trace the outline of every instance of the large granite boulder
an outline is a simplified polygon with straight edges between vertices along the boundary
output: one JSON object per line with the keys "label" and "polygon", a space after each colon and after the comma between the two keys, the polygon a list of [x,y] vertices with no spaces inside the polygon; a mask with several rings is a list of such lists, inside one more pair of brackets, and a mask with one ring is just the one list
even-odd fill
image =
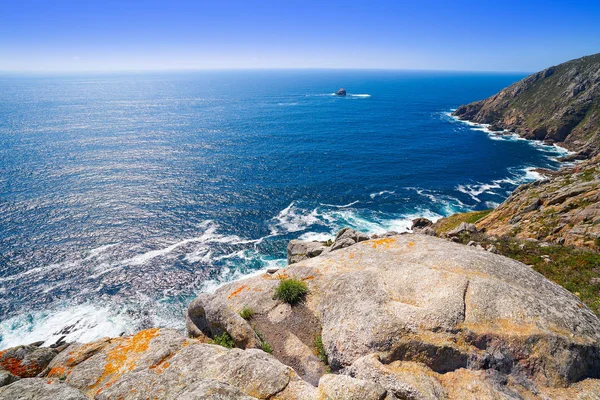
{"label": "large granite boulder", "polygon": [[61,380],[94,399],[200,399],[264,399],[268,398],[277,399],[311,398],[316,390],[297,376],[293,370],[262,350],[254,349],[244,350],[236,348],[230,349],[193,339],[187,339],[176,331],[165,329],[148,329],[140,332],[133,336],[101,340],[86,344],[73,343],[51,362],[48,378]]}
{"label": "large granite boulder", "polygon": [[[411,387],[417,392],[447,395],[460,376],[471,376],[476,371],[487,371],[472,378],[488,389],[501,393],[508,381],[531,394],[543,387],[563,387],[590,377],[597,378],[600,374],[600,321],[578,298],[521,263],[498,255],[428,236],[414,234],[365,241],[294,264],[272,275],[265,274],[223,286],[213,294],[202,295],[199,301],[205,313],[188,332],[194,336],[194,326],[211,326],[214,313],[225,308],[236,314],[244,307],[251,307],[255,315],[247,324],[256,332],[262,333],[273,347],[273,355],[287,365],[293,359],[296,371],[316,386],[314,377],[323,373],[304,356],[308,350],[320,351],[311,337],[320,336],[331,370],[343,373],[349,368],[359,371],[355,364],[361,358],[375,353],[383,366],[419,365],[434,380],[427,382],[415,382],[407,373],[396,376],[396,392],[400,394],[400,387]],[[311,290],[303,303],[291,307],[272,297],[280,280],[290,277],[304,281]],[[353,371],[354,378],[373,381],[385,388],[385,382]],[[299,345],[296,351],[283,340],[271,340],[274,336],[293,338]],[[455,373],[455,380],[443,380],[445,375]],[[188,311],[194,314],[197,303]],[[506,389],[509,397],[515,389]]]}

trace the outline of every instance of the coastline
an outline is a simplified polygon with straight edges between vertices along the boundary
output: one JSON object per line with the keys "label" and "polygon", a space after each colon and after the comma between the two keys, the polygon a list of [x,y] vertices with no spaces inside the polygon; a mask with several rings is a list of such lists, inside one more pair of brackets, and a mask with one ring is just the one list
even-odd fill
{"label": "coastline", "polygon": [[[41,312],[44,323],[35,323],[34,330],[29,332],[29,339],[17,342],[6,335],[7,340],[2,343],[4,348],[27,342],[33,342],[44,339],[41,335],[44,331],[53,330],[60,333],[44,340],[46,345],[52,344],[62,336],[63,328],[58,320],[51,320],[62,316],[69,317],[62,322],[66,325],[84,326],[80,330],[86,330],[90,324],[97,324],[96,329],[100,336],[88,336],[84,341],[92,341],[99,338],[107,329],[102,327],[104,323],[96,318],[90,319],[91,314],[105,315],[104,319],[110,320],[123,319],[118,325],[124,327],[129,326],[132,322],[127,321],[128,316],[120,314],[111,315],[111,310],[101,305],[84,303],[76,306],[68,305],[63,308]],[[265,267],[247,272],[228,269],[221,271],[218,276],[205,281],[195,290],[195,294],[204,293],[213,293],[219,288],[230,283],[265,273],[269,269],[275,266],[283,267],[287,264],[285,258],[262,260]],[[402,219],[395,220],[387,228],[381,227],[376,230],[363,230],[367,234],[383,233],[387,231],[410,232],[411,220],[418,218],[428,218],[434,222],[458,212],[467,212],[473,209],[464,204],[459,204],[462,210],[452,210],[446,215],[437,214],[429,210],[418,211]],[[514,191],[521,184],[546,178],[535,170],[539,167],[526,167],[521,182],[508,178],[504,178],[499,181],[508,182],[515,185]],[[464,187],[462,192],[479,202],[476,196],[499,187],[497,182],[482,184],[476,187]],[[452,111],[443,113],[454,121],[464,123],[474,130],[485,132],[492,140],[499,135],[487,129],[485,125],[459,119],[451,115]],[[305,232],[295,238],[302,240],[314,240],[325,241],[336,236],[333,227],[331,233],[325,233]],[[511,136],[508,140],[528,141],[535,148],[550,147],[539,142]],[[184,330],[181,321],[176,321],[156,326]],[[323,204],[341,211],[356,204],[357,200],[343,205],[337,205]],[[383,195],[396,195],[395,191],[384,190],[368,195],[372,198]],[[413,188],[419,195],[427,197],[435,197],[435,193],[423,193],[423,189]],[[265,239],[245,240],[236,237],[237,242],[250,242],[255,243]],[[123,328],[113,327],[113,335],[118,335]],[[289,206],[280,212],[280,217],[283,212],[289,210],[295,205],[293,201]],[[221,236],[213,231],[214,236],[220,240]],[[82,336],[76,336],[72,339],[83,340]],[[81,319],[74,319],[73,315],[80,315]],[[76,307],[77,313],[72,313],[72,307]],[[20,317],[14,317],[16,322],[20,321]],[[34,320],[40,317],[32,316]],[[169,247],[180,245],[177,243]],[[561,163],[561,167],[567,164]]]}

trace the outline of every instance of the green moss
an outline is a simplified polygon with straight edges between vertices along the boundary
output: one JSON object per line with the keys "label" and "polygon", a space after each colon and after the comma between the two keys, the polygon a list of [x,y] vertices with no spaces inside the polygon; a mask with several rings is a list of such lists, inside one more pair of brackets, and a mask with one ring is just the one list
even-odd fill
{"label": "green moss", "polygon": [[281,281],[276,289],[274,297],[292,305],[296,304],[304,299],[307,294],[308,294],[309,290],[306,284],[300,280],[294,279],[286,279]]}
{"label": "green moss", "polygon": [[316,351],[316,354],[321,361],[326,365],[328,365],[328,358],[324,348],[321,335],[319,335],[314,337],[313,345]]}
{"label": "green moss", "polygon": [[327,241],[323,242],[323,245],[327,247],[331,247],[332,246],[334,242],[333,239],[328,239]]}
{"label": "green moss", "polygon": [[213,337],[212,342],[214,344],[222,346],[226,348],[231,348],[235,347],[235,344],[232,338],[227,332],[224,332],[220,335],[216,335],[218,336]]}
{"label": "green moss", "polygon": [[249,307],[248,306],[244,306],[240,312],[239,314],[243,319],[247,320],[251,319],[254,315],[254,311]]}
{"label": "green moss", "polygon": [[491,208],[487,210],[455,214],[445,218],[438,220],[433,226],[434,230],[439,234],[445,233],[455,228],[463,222],[470,223],[475,223],[479,221],[485,217],[493,211]]}

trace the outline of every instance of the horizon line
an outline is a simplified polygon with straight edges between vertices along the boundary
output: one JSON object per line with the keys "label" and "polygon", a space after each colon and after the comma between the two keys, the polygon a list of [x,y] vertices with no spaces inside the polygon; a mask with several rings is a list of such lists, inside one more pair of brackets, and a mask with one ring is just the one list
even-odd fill
{"label": "horizon line", "polygon": [[192,68],[145,68],[141,69],[135,68],[111,69],[85,69],[81,70],[59,69],[53,70],[31,69],[16,70],[10,69],[0,69],[0,75],[52,75],[75,74],[113,74],[128,73],[132,74],[155,73],[212,72],[277,71],[371,71],[394,72],[436,72],[459,73],[481,73],[504,74],[531,74],[536,72],[534,71],[502,70],[476,70],[421,68],[378,68],[344,67],[340,68],[332,67],[256,67],[238,68],[234,67],[208,68],[194,67]]}

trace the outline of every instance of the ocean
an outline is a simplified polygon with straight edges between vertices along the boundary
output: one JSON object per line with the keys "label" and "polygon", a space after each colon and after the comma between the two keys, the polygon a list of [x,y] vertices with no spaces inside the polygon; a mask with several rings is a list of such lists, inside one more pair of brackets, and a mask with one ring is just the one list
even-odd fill
{"label": "ocean", "polygon": [[[520,139],[514,135],[496,136],[482,126],[456,121],[449,113],[459,105],[487,97],[526,75],[518,74],[382,71],[287,70],[283,71],[239,71],[77,75],[1,75],[0,85],[0,348],[43,340],[49,345],[64,335],[67,341],[87,341],[155,326],[183,329],[186,305],[201,291],[212,290],[225,282],[275,266],[286,266],[286,243],[293,238],[326,240],[346,225],[368,233],[409,230],[411,219],[420,216],[435,219],[458,212],[491,208],[502,202],[517,185],[539,178],[533,167],[558,168],[562,149]],[[344,98],[332,94],[342,86],[349,92]]]}

